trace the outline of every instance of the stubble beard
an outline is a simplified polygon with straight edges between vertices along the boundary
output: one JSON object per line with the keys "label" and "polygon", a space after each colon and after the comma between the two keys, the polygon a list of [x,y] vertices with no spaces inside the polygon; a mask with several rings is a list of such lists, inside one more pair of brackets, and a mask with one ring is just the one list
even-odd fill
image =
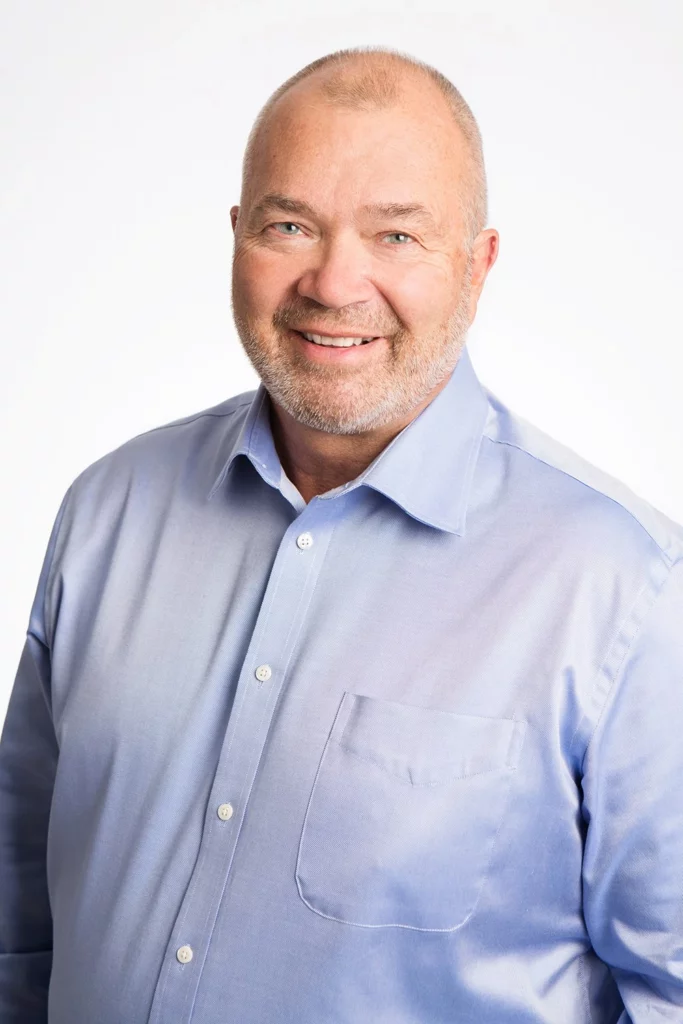
{"label": "stubble beard", "polygon": [[277,337],[275,351],[264,344],[244,317],[238,313],[233,300],[233,315],[238,335],[246,354],[272,399],[301,424],[328,433],[349,435],[365,433],[405,418],[453,372],[465,344],[469,325],[469,304],[471,273],[469,268],[464,277],[457,306],[447,321],[429,335],[414,339],[403,329],[391,334],[388,356],[379,361],[369,354],[367,368],[328,366],[292,355],[288,340]]}

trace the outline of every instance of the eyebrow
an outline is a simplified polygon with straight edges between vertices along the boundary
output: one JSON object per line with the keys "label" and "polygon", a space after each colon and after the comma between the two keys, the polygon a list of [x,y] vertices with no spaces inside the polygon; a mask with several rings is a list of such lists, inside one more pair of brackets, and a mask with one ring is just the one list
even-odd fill
{"label": "eyebrow", "polygon": [[315,217],[315,212],[310,204],[303,200],[298,200],[292,197],[279,193],[266,193],[252,209],[252,216],[255,217],[277,210],[297,215],[301,215]]}
{"label": "eyebrow", "polygon": [[[418,203],[409,203],[391,202],[389,203],[374,203],[366,204],[362,207],[363,211],[377,217],[410,219],[416,222],[421,222],[432,228],[436,228],[434,217],[425,205]],[[305,201],[280,193],[271,192],[262,196],[257,204],[252,208],[252,217],[262,216],[274,211],[278,211],[315,218],[316,213],[312,206]]]}
{"label": "eyebrow", "polygon": [[367,204],[363,207],[364,211],[379,217],[409,219],[422,222],[431,227],[436,227],[434,217],[425,205],[419,203],[377,203]]}

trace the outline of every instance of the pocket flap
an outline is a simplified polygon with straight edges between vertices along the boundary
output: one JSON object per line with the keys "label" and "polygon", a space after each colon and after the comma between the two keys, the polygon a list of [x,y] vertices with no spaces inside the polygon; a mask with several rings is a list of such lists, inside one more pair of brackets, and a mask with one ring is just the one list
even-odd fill
{"label": "pocket flap", "polygon": [[474,716],[408,705],[346,692],[343,698],[337,725],[340,747],[359,758],[371,762],[405,783],[415,785],[436,785],[487,772],[516,768],[521,750],[525,723],[511,719]]}

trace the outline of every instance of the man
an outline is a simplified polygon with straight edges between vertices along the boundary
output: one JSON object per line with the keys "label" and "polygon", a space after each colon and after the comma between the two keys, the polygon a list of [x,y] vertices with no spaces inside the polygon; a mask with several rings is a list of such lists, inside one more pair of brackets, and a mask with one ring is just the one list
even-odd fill
{"label": "man", "polygon": [[478,128],[462,97],[438,72],[393,51],[367,49],[335,53],[305,68],[269,100],[248,141],[240,206],[231,210],[235,239],[233,305],[239,336],[262,381],[258,389],[133,439],[83,471],[66,493],[52,531],[0,746],[1,827],[0,1018],[4,1024],[303,1024],[570,1024],[683,1020],[683,743],[683,531],[627,490],[516,417],[477,382],[464,345],[499,239],[486,224],[486,189]]}

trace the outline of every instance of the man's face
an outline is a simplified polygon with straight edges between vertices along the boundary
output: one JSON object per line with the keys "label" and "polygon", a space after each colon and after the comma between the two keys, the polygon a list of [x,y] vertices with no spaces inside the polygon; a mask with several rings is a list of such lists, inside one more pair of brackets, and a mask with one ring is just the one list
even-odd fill
{"label": "man's face", "polygon": [[[237,207],[232,211],[236,240],[233,268],[233,313],[242,345],[273,399],[302,424],[335,434],[359,434],[405,418],[445,383],[457,361],[474,310],[470,291],[471,261],[462,247],[463,225],[458,193],[464,146],[444,104],[431,88],[409,93],[397,108],[361,111],[330,105],[309,87],[296,89],[282,98],[256,152],[252,171],[237,221]],[[324,347],[304,338],[301,333],[370,337],[377,339],[354,347]]]}

